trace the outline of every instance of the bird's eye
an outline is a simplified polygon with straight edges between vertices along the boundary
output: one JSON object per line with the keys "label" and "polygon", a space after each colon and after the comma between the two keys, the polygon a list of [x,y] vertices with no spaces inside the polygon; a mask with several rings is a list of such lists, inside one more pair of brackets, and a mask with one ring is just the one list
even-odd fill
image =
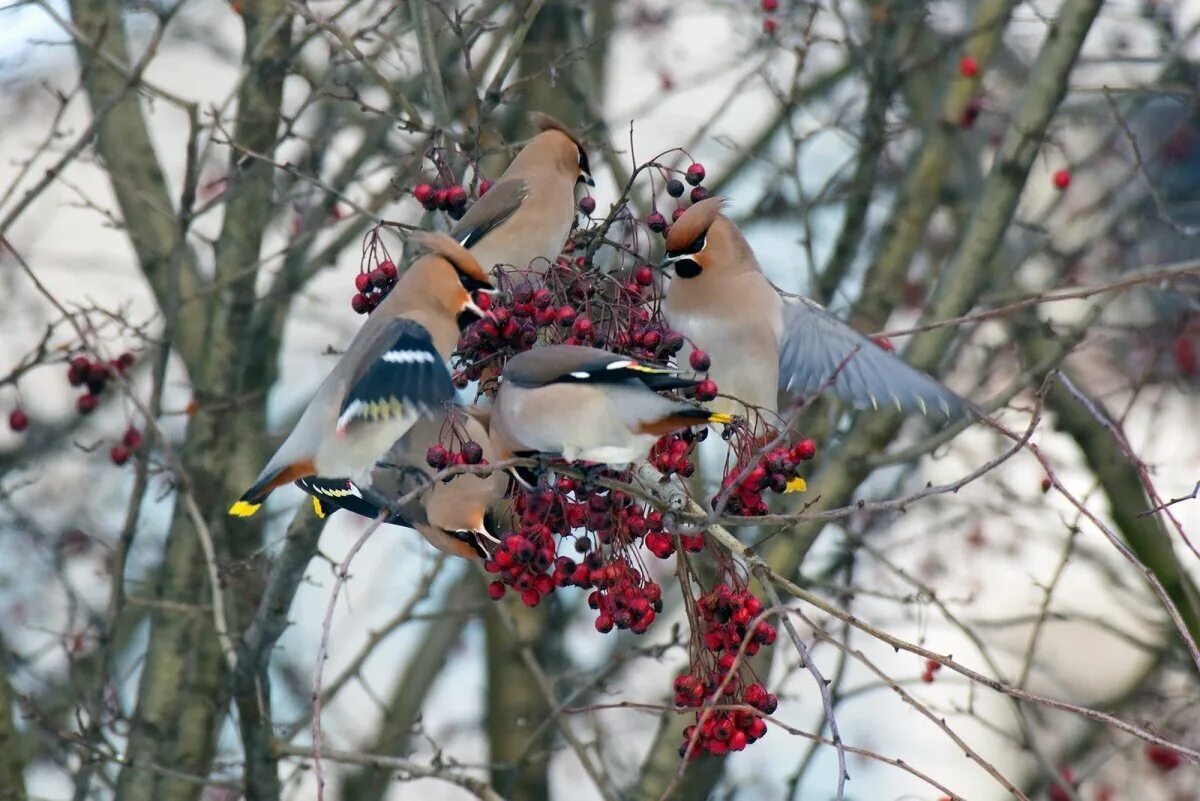
{"label": "bird's eye", "polygon": [[677,257],[683,255],[693,255],[702,251],[706,245],[706,231],[701,233],[698,237],[685,247],[677,249],[669,249],[665,252],[667,257]]}
{"label": "bird's eye", "polygon": [[699,263],[691,259],[684,258],[676,261],[673,264],[676,276],[684,279],[696,277],[701,273],[703,269]]}
{"label": "bird's eye", "polygon": [[462,530],[447,531],[447,534],[453,538],[470,546],[477,555],[484,559],[488,558],[487,552],[482,546],[476,533],[472,531]]}

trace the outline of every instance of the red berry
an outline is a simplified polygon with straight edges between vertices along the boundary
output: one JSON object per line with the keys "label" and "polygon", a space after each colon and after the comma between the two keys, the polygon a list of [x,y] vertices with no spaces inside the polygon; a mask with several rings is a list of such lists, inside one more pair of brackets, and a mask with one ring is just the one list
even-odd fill
{"label": "red berry", "polygon": [[1180,753],[1167,747],[1151,743],[1145,746],[1145,755],[1149,762],[1162,772],[1166,773],[1175,770],[1182,762],[1182,757]]}
{"label": "red berry", "polygon": [[359,293],[362,293],[368,291],[371,285],[370,275],[367,273],[360,273],[355,276],[355,286]]}
{"label": "red berry", "polygon": [[89,393],[78,397],[76,404],[77,411],[82,414],[89,414],[97,408],[98,404],[98,398],[95,394]]}
{"label": "red berry", "polygon": [[973,57],[965,54],[960,60],[959,65],[959,71],[961,75],[968,78],[972,78],[978,75],[979,69],[977,60]]}
{"label": "red berry", "polygon": [[701,372],[706,372],[710,369],[711,363],[710,358],[706,352],[699,349],[694,349],[689,357],[689,362],[693,370]]}
{"label": "red berry", "polygon": [[138,428],[134,426],[129,426],[126,430],[123,436],[122,443],[127,447],[131,449],[135,449],[139,447],[143,439],[142,434]]}
{"label": "red berry", "polygon": [[80,355],[72,357],[69,364],[71,369],[78,371],[86,377],[87,372],[91,365],[90,361],[86,356]]}
{"label": "red berry", "polygon": [[666,190],[669,196],[677,198],[681,197],[685,189],[683,182],[673,178],[668,181],[666,185]]}
{"label": "red berry", "polygon": [[685,174],[685,179],[691,186],[697,186],[703,181],[706,176],[706,172],[704,166],[697,161],[690,165]]}
{"label": "red berry", "polygon": [[415,186],[412,191],[415,199],[424,205],[429,203],[433,199],[435,190],[431,185],[424,183]]}
{"label": "red berry", "polygon": [[[1048,795],[1050,801],[1071,801],[1068,793],[1058,781],[1055,781],[1050,784]],[[1060,772],[1059,780],[1069,785],[1073,785],[1074,777],[1072,771],[1068,768],[1062,768]]]}
{"label": "red berry", "polygon": [[806,438],[797,443],[793,450],[794,456],[800,460],[807,460],[812,459],[816,452],[816,447],[815,442],[811,439]]}
{"label": "red berry", "polygon": [[449,209],[449,190],[446,188],[435,188],[431,197],[430,206],[444,210]]}
{"label": "red berry", "polygon": [[967,104],[963,110],[960,119],[960,125],[965,128],[971,128],[977,120],[982,110],[982,101],[977,97],[973,97]]}
{"label": "red berry", "polygon": [[709,197],[707,188],[702,186],[697,186],[690,192],[690,198],[693,203],[696,203],[706,199]]}
{"label": "red berry", "polygon": [[581,212],[590,216],[595,210],[596,206],[596,202],[594,198],[590,196],[585,196],[580,199],[578,205]]}
{"label": "red berry", "polygon": [[538,605],[541,599],[540,593],[535,588],[530,588],[522,591],[520,596],[523,604],[528,607],[534,607]]}
{"label": "red berry", "polygon": [[129,448],[122,444],[118,444],[113,446],[110,450],[110,458],[113,463],[118,466],[124,465],[128,460],[130,453]]}
{"label": "red berry", "polygon": [[437,444],[432,446],[427,450],[426,461],[429,466],[436,470],[440,470],[445,468],[449,462],[449,454],[444,446]]}
{"label": "red berry", "polygon": [[711,380],[706,379],[698,383],[695,388],[695,398],[699,401],[709,401],[716,397],[718,390],[716,383]]}
{"label": "red berry", "polygon": [[637,285],[644,287],[649,287],[653,282],[653,272],[652,268],[646,265],[642,265],[634,271],[634,280]]}
{"label": "red berry", "polygon": [[397,278],[397,269],[394,263],[390,260],[385,260],[379,264],[377,269],[381,271],[387,279],[391,280]]}
{"label": "red berry", "polygon": [[1071,176],[1069,171],[1065,169],[1060,169],[1055,172],[1053,176],[1053,183],[1056,188],[1061,191],[1067,189],[1071,182]]}
{"label": "red berry", "polygon": [[572,327],[572,334],[581,339],[591,336],[594,332],[594,325],[590,318],[584,317],[577,318]]}
{"label": "red berry", "polygon": [[1181,375],[1188,377],[1196,375],[1198,368],[1198,362],[1196,350],[1192,339],[1185,335],[1181,334],[1174,341],[1172,345],[1172,355]]}
{"label": "red berry", "polygon": [[[667,224],[665,217],[658,211],[654,211],[646,217],[646,223],[648,228],[652,231],[659,233],[663,232],[666,228]],[[682,192],[682,183],[680,185]],[[679,183],[677,180],[675,183]]]}
{"label": "red berry", "polygon": [[778,20],[772,17],[763,18],[762,28],[765,35],[772,36],[777,32],[778,26]]}
{"label": "red berry", "polygon": [[672,215],[672,222],[677,221],[683,214],[686,210],[683,206],[678,206],[673,210]]}
{"label": "red berry", "polygon": [[115,363],[116,368],[123,373],[131,367],[136,361],[136,357],[131,353],[127,352],[123,352],[118,358]]}
{"label": "red berry", "polygon": [[491,599],[497,601],[503,597],[506,589],[504,584],[499,581],[493,581],[488,586],[488,594]]}
{"label": "red berry", "polygon": [[881,348],[889,352],[895,352],[895,347],[889,338],[882,336],[872,337],[872,341]]}
{"label": "red berry", "polygon": [[371,307],[370,302],[366,295],[359,293],[352,297],[351,303],[353,311],[358,314],[363,314],[369,311]]}
{"label": "red berry", "polygon": [[466,190],[460,186],[453,186],[447,190],[447,204],[452,208],[460,208],[464,206],[468,197]]}
{"label": "red berry", "polygon": [[778,0],[761,0],[761,7],[764,12],[768,13],[772,13],[778,10],[779,5]]}
{"label": "red berry", "polygon": [[372,285],[377,288],[382,288],[387,285],[388,279],[382,270],[377,268],[372,270],[368,274],[369,280]]}
{"label": "red berry", "polygon": [[466,464],[472,465],[479,464],[483,458],[483,451],[481,445],[477,442],[472,440],[464,443],[462,447],[462,453]]}
{"label": "red berry", "polygon": [[567,327],[573,325],[578,313],[571,306],[563,305],[556,310],[556,318],[560,326]]}
{"label": "red berry", "polygon": [[1053,484],[1052,479],[1048,476],[1044,476],[1041,481],[1041,491],[1046,494],[1052,488]]}
{"label": "red berry", "polygon": [[29,421],[27,413],[20,408],[16,408],[10,413],[9,420],[9,424],[11,429],[16,432],[22,432],[28,427]]}
{"label": "red berry", "polygon": [[478,196],[481,197],[490,189],[492,185],[491,181],[487,179],[484,179],[479,182],[478,189]]}

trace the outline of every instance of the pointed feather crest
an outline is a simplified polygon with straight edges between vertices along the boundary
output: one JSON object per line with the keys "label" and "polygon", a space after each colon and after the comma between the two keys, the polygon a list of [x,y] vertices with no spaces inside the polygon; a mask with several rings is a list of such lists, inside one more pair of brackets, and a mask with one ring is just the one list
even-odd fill
{"label": "pointed feather crest", "polygon": [[536,111],[530,113],[530,120],[539,132],[554,131],[560,132],[569,138],[581,152],[587,152],[581,140],[568,126],[559,120],[549,115]]}
{"label": "pointed feather crest", "polygon": [[719,197],[711,197],[690,206],[670,228],[665,245],[667,251],[676,252],[685,250],[711,227],[720,212],[725,200]]}
{"label": "pointed feather crest", "polygon": [[475,281],[482,282],[489,286],[493,286],[493,281],[472,254],[450,236],[440,232],[422,231],[413,233],[410,238],[420,246],[434,254],[440,256],[450,263],[460,273]]}

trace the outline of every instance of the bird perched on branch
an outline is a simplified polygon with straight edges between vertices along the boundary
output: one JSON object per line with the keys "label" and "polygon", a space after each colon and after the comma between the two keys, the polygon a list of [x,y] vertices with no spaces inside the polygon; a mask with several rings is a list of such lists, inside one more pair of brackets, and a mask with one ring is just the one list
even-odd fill
{"label": "bird perched on branch", "polygon": [[[477,456],[484,462],[496,461],[487,429],[488,409],[455,407],[444,419],[422,419],[417,421],[380,460],[371,474],[368,486],[372,497],[389,500],[393,505],[384,522],[413,528],[438,550],[467,559],[486,558],[488,542],[496,542],[490,511],[503,495],[509,481],[500,470],[489,474],[463,473],[441,481],[432,479],[439,470],[428,462],[427,453],[443,441],[443,433],[452,427],[460,440],[478,448]],[[316,513],[322,518],[339,508],[371,519],[379,518],[383,510],[375,501],[352,491],[349,480],[331,480],[312,477],[296,482],[313,496]]]}
{"label": "bird perched on branch", "polygon": [[472,253],[486,270],[498,264],[519,270],[531,269],[541,274],[561,252],[575,220],[575,188],[578,183],[594,186],[587,154],[581,142],[561,123],[546,115],[533,114],[533,120],[539,131],[520,151],[505,171],[479,200],[472,205],[451,231],[451,235]]}
{"label": "bird perched on branch", "polygon": [[366,483],[377,460],[420,419],[442,420],[444,404],[454,397],[454,388],[445,362],[457,343],[461,323],[487,315],[473,302],[470,289],[492,287],[492,281],[474,258],[457,243],[443,234],[426,233],[414,235],[414,240],[431,252],[415,260],[368,319],[320,387],[293,429],[254,483],[228,511],[232,516],[252,516],[273,490],[290,482],[304,480],[315,489],[317,480],[340,482],[346,492],[359,496],[368,495]]}
{"label": "bird perched on branch", "polygon": [[[504,367],[494,403],[491,425],[492,440],[501,458],[512,456],[547,455],[620,467],[645,458],[652,444],[666,433],[693,426],[732,421],[730,416],[662,396],[659,391],[694,386],[698,381],[681,376],[678,370],[639,362],[601,349],[568,345],[552,345],[533,349],[514,356]],[[528,472],[519,476],[529,484]]]}
{"label": "bird perched on branch", "polygon": [[[692,346],[706,352],[711,361],[710,376],[721,392],[773,415],[777,412],[777,392],[814,393],[827,386],[840,398],[858,408],[888,406],[950,417],[966,414],[967,403],[935,379],[914,368],[805,297],[783,298],[769,283],[743,234],[720,211],[722,199],[710,198],[690,206],[669,229],[662,267],[673,272],[662,308],[669,324],[690,340]],[[729,400],[719,399],[722,411],[738,410]]]}

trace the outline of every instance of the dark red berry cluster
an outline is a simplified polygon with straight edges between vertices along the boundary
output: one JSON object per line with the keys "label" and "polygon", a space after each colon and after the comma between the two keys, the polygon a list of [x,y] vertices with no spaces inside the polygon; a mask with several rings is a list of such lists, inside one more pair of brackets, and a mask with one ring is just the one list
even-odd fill
{"label": "dark red berry cluster", "polygon": [[[665,183],[667,195],[678,200],[676,207],[673,211],[670,222],[676,221],[687,208],[682,199],[687,190],[685,183],[693,187],[687,195],[691,203],[696,203],[709,197],[709,190],[701,184],[707,175],[704,166],[698,162],[693,162],[683,173],[683,181],[676,177],[669,178]],[[651,231],[665,235],[669,228],[668,220],[655,206],[645,220],[646,225]]]}
{"label": "dark red berry cluster", "polygon": [[776,493],[801,490],[805,487],[798,473],[800,464],[813,458],[817,449],[812,439],[802,439],[793,447],[778,446],[761,455],[757,454],[757,438],[746,445],[736,446],[733,452],[739,456],[727,470],[722,480],[722,492],[712,499],[712,507],[716,510],[724,498],[726,514],[742,516],[756,516],[768,514],[769,509],[762,494],[769,490]]}
{"label": "dark red berry cluster", "polygon": [[85,355],[76,355],[70,359],[67,374],[68,381],[72,387],[86,387],[87,392],[77,398],[76,409],[81,414],[90,414],[98,405],[100,396],[113,376],[124,373],[137,361],[132,353],[124,352],[116,359],[106,362],[90,358]]}
{"label": "dark red berry cluster", "polygon": [[688,430],[663,436],[653,445],[649,454],[649,461],[655,468],[667,476],[676,474],[686,478],[694,474],[695,466],[692,457],[696,442],[706,439],[708,429]]}
{"label": "dark red berry cluster", "polygon": [[697,723],[685,729],[679,753],[691,757],[704,753],[718,755],[741,750],[766,734],[766,722],[758,715],[747,711],[702,709],[706,706],[744,704],[766,715],[772,714],[778,706],[778,699],[756,681],[746,681],[751,669],[737,656],[744,643],[746,656],[753,656],[762,646],[772,644],[777,636],[775,628],[764,621],[754,621],[763,610],[761,602],[745,588],[721,583],[696,600],[701,626],[699,647],[689,670],[676,678],[674,685],[676,706],[697,709]]}
{"label": "dark red berry cluster", "polygon": [[584,271],[583,257],[562,256],[541,276],[505,276],[500,279],[502,294],[477,299],[480,307],[492,314],[490,319],[475,320],[461,336],[456,353],[459,368],[455,377],[460,386],[498,373],[508,358],[539,343],[599,346],[638,359],[663,362],[678,354],[686,343],[682,335],[667,326],[658,310],[653,288],[654,272],[647,264],[635,268],[627,279]]}
{"label": "dark red berry cluster", "polygon": [[[422,183],[414,186],[412,192],[415,199],[428,211],[440,210],[446,212],[454,219],[460,219],[466,211],[469,194],[464,187],[457,185],[434,186],[427,183]],[[481,185],[480,196],[487,190]]]}
{"label": "dark red berry cluster", "polygon": [[453,445],[449,448],[442,444],[436,444],[427,449],[426,460],[427,464],[435,470],[442,470],[448,467],[458,465],[476,465],[488,463],[484,460],[482,446],[474,440],[464,440],[459,442],[458,448],[454,449]]}
{"label": "dark red berry cluster", "polygon": [[356,314],[367,314],[374,310],[393,287],[398,275],[396,265],[389,259],[385,259],[372,269],[359,272],[355,277],[356,294],[352,297],[351,305]]}
{"label": "dark red berry cluster", "polygon": [[112,446],[109,453],[111,461],[118,466],[124,465],[128,460],[132,452],[140,446],[143,440],[142,432],[136,426],[130,425],[124,433],[120,442]]}

